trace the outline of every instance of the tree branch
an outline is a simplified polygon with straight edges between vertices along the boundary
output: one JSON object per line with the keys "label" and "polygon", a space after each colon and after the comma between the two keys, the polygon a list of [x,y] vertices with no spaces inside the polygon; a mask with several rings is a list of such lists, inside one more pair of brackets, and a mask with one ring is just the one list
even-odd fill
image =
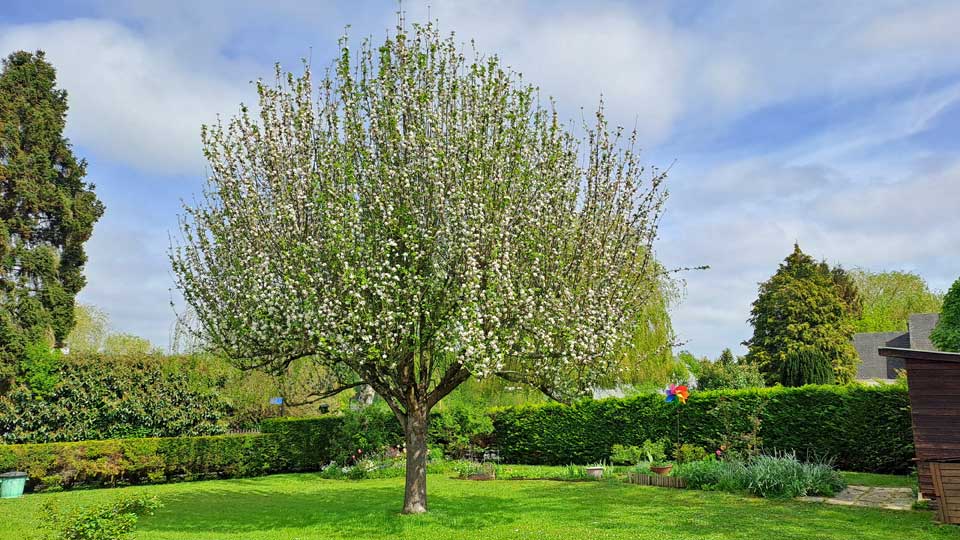
{"label": "tree branch", "polygon": [[470,377],[470,371],[461,364],[454,362],[447,369],[437,386],[427,396],[427,405],[428,409],[432,407]]}
{"label": "tree branch", "polygon": [[356,383],[342,386],[334,388],[334,389],[318,393],[311,392],[305,400],[298,402],[290,402],[286,404],[293,407],[312,404],[324,399],[337,395],[347,390],[368,384],[366,382],[362,381]]}

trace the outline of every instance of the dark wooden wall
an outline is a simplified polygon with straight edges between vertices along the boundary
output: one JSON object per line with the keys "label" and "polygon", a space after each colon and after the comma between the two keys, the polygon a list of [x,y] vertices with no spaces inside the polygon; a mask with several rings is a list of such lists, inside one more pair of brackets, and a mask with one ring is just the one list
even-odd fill
{"label": "dark wooden wall", "polygon": [[914,358],[907,358],[906,363],[911,409],[912,422],[921,493],[927,498],[935,499],[933,481],[930,469],[925,461],[960,459],[960,363],[945,361]]}

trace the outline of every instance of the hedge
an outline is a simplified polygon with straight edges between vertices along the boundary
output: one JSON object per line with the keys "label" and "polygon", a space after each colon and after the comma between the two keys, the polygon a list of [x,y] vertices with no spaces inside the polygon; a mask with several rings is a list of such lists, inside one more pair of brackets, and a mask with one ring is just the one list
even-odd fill
{"label": "hedge", "polygon": [[558,465],[573,463],[583,464],[608,459],[613,444],[636,445],[647,439],[666,439],[677,443],[678,421],[680,442],[702,445],[712,451],[720,445],[743,446],[755,431],[759,446],[768,451],[795,451],[802,458],[830,459],[842,470],[899,473],[909,471],[914,454],[907,389],[900,385],[876,386],[851,385],[847,386],[808,386],[797,388],[771,388],[693,392],[686,405],[667,403],[661,395],[648,395],[631,398],[580,402],[572,405],[551,404],[505,408],[492,411],[495,443],[503,460],[510,463]]}
{"label": "hedge", "polygon": [[186,437],[99,440],[59,443],[0,445],[0,470],[20,470],[29,473],[28,490],[37,491],[171,482],[218,478],[245,477],[284,472],[316,471],[330,461],[331,438],[339,434],[342,422],[339,417],[330,416],[310,419],[281,419],[264,422],[261,433],[233,435]]}
{"label": "hedge", "polygon": [[[722,444],[734,447],[746,445],[754,434],[764,450],[792,450],[802,457],[830,458],[843,470],[894,473],[906,472],[912,465],[913,449],[908,393],[902,385],[869,387],[856,385],[693,392],[686,405],[669,404],[659,395],[581,402],[571,405],[551,404],[492,409],[493,433],[488,436],[481,422],[453,409],[432,416],[431,442],[452,451],[477,436],[489,439],[506,463],[552,465],[585,464],[607,459],[614,444],[632,445],[663,438],[676,442],[678,419],[680,440],[713,449]],[[374,410],[363,413],[295,419],[274,419],[263,422],[260,434],[165,438],[127,439],[40,444],[0,445],[0,470],[23,470],[31,476],[27,489],[44,490],[251,476],[283,472],[315,471],[331,461],[345,462],[358,448],[366,452],[403,442],[399,424],[389,412]]]}
{"label": "hedge", "polygon": [[283,452],[281,442],[277,437],[253,434],[192,437],[99,440],[77,442],[10,445],[0,445],[0,470],[19,470],[29,473],[28,490],[40,491],[87,487],[113,486],[228,477],[255,476],[279,471],[289,459]]}
{"label": "hedge", "polygon": [[336,459],[335,454],[339,445],[343,444],[346,437],[344,433],[344,417],[331,415],[311,418],[282,418],[265,420],[261,425],[261,432],[277,440],[280,446],[283,463],[279,464],[279,468],[286,472],[317,470],[325,464]]}
{"label": "hedge", "polygon": [[0,397],[0,436],[4,442],[12,444],[62,442],[132,438],[222,435],[226,433],[231,410],[230,401],[222,391],[227,379],[206,365],[194,365],[200,359],[189,357],[168,357],[156,355],[108,356],[100,355],[63,356],[57,369],[50,377],[56,384],[40,393],[33,391],[26,385],[16,385]]}

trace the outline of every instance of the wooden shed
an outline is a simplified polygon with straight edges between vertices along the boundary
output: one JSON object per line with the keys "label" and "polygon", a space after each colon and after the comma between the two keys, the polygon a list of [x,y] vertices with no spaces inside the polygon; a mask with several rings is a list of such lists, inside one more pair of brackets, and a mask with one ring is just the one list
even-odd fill
{"label": "wooden shed", "polygon": [[887,347],[878,349],[882,356],[904,359],[908,380],[912,425],[920,488],[923,497],[935,502],[941,521],[960,524],[960,353],[956,353]]}

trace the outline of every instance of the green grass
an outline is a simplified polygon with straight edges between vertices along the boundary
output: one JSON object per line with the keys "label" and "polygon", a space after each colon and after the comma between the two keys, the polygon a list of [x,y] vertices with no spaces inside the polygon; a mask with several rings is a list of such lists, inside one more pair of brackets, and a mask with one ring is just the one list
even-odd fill
{"label": "green grass", "polygon": [[311,473],[246,479],[30,495],[18,500],[0,500],[0,538],[33,539],[39,525],[37,511],[44,502],[52,499],[63,505],[88,504],[110,501],[122,493],[143,492],[158,496],[167,505],[154,516],[143,518],[135,538],[139,540],[298,540],[340,538],[377,539],[591,539],[748,539],[773,537],[779,540],[800,539],[960,539],[960,528],[933,524],[930,512],[899,512],[788,501],[772,501],[720,493],[635,486],[616,482],[498,481],[476,482],[431,475],[429,483],[431,513],[420,516],[400,516],[402,478],[356,481],[324,480]]}
{"label": "green grass", "polygon": [[856,485],[876,487],[900,487],[911,488],[916,487],[916,478],[908,475],[893,475],[855,472],[841,472],[841,475],[849,485]]}

